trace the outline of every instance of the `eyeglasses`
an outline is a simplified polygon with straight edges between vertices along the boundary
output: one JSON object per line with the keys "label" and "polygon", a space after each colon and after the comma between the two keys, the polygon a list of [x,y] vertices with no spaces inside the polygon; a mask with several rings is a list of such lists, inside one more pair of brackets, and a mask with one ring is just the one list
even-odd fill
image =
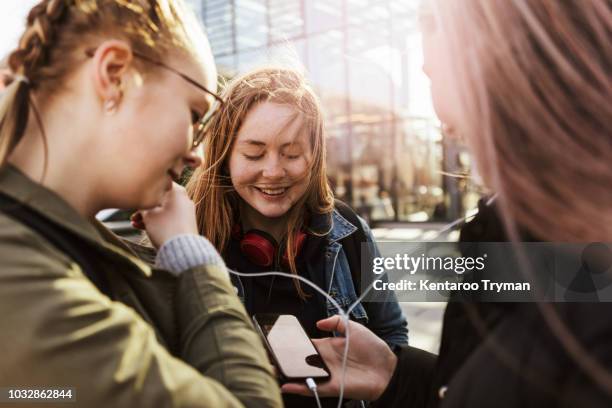
{"label": "eyeglasses", "polygon": [[[215,102],[211,106],[204,114],[201,118],[196,121],[194,125],[195,126],[192,145],[192,149],[197,148],[202,142],[205,136],[208,125],[211,121],[211,120],[224,104],[223,99],[217,94],[211,91],[187,75],[163,63],[138,52],[132,50],[132,54],[136,57],[165,69],[179,76],[186,81],[214,98]],[[94,56],[96,48],[86,49],[85,54],[90,58]]]}

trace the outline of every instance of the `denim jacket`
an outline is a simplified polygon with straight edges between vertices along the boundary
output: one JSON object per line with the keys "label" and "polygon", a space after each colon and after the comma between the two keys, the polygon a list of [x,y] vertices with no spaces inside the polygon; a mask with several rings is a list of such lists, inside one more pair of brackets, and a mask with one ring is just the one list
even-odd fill
{"label": "denim jacket", "polygon": [[[329,217],[322,217],[316,221],[315,229],[324,228],[324,231],[329,231],[323,253],[324,259],[313,260],[324,269],[325,279],[325,291],[345,310],[359,298],[355,292],[348,260],[340,240],[356,232],[358,228],[341,215],[338,211],[334,210],[331,216],[332,225],[329,229]],[[400,308],[395,295],[390,293],[385,302],[360,302],[351,312],[351,319],[356,321],[366,326],[391,346],[406,344],[408,340],[407,322]],[[368,243],[370,243],[374,251],[373,256],[380,256],[370,229],[364,220],[359,218]],[[244,288],[239,278],[232,276],[239,297],[244,301]],[[327,299],[327,317],[337,314],[337,308]],[[362,273],[369,273],[365,269]]]}

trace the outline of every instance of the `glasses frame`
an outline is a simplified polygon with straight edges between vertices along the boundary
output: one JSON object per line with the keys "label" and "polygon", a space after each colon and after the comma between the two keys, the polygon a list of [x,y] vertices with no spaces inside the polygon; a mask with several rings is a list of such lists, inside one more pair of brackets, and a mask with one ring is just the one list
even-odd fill
{"label": "glasses frame", "polygon": [[[197,148],[202,142],[204,138],[208,124],[215,115],[225,103],[223,99],[217,94],[211,91],[203,85],[189,76],[170,66],[160,61],[156,60],[136,51],[132,50],[132,54],[136,57],[147,62],[167,70],[179,76],[184,80],[207,94],[212,96],[215,100],[208,109],[196,123],[196,127],[194,131],[193,140],[191,149]],[[94,56],[97,48],[91,48],[84,51],[86,56],[90,58]]]}

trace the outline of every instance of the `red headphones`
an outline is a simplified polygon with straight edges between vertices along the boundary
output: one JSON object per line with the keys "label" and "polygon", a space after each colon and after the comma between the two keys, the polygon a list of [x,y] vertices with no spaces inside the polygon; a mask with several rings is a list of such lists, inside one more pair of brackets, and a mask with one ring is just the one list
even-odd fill
{"label": "red headphones", "polygon": [[[264,231],[254,229],[250,230],[243,234],[240,224],[235,224],[232,230],[232,237],[236,239],[240,240],[240,248],[242,253],[255,265],[267,267],[273,265],[276,258],[279,246],[274,238],[269,234]],[[306,239],[306,233],[300,231],[296,233],[295,246],[296,257],[300,252]],[[285,247],[283,255],[281,260],[284,266],[289,266],[288,253]]]}

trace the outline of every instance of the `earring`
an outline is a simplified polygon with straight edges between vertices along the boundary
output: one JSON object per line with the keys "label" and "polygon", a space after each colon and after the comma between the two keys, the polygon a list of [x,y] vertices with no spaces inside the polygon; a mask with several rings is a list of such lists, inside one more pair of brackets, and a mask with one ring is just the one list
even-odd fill
{"label": "earring", "polygon": [[117,104],[116,100],[112,99],[108,99],[104,104],[104,108],[105,112],[109,115],[111,115],[115,113],[117,108]]}

